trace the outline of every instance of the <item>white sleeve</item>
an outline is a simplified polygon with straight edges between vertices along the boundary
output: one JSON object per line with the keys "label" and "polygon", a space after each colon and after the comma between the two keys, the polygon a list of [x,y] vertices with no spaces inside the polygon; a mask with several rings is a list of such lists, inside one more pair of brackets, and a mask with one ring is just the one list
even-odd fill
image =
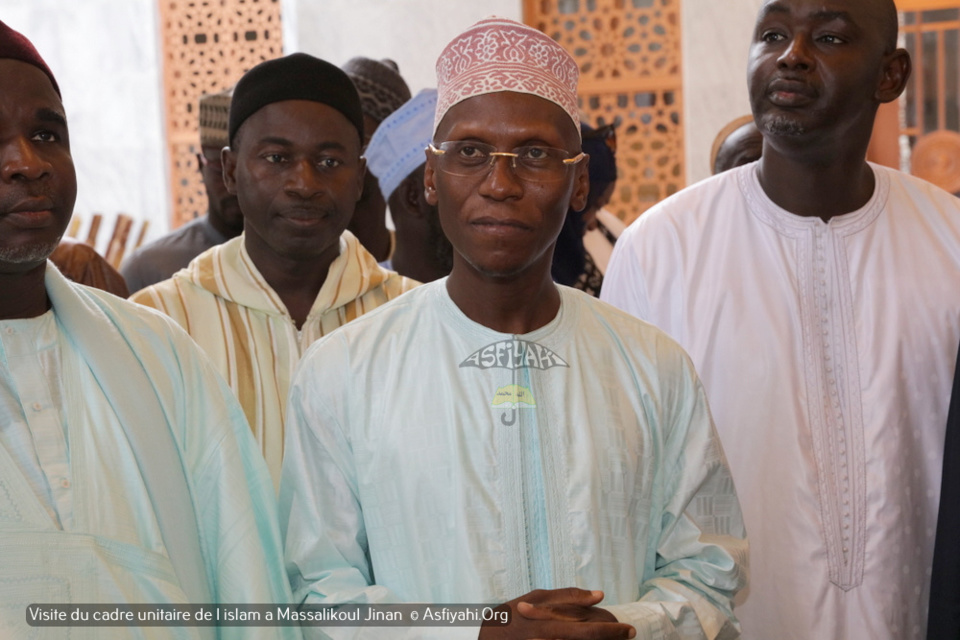
{"label": "white sleeve", "polygon": [[624,231],[614,248],[603,282],[600,298],[628,313],[646,321],[650,321],[650,307],[645,279],[636,256],[638,224],[634,223]]}
{"label": "white sleeve", "polygon": [[680,638],[692,640],[732,640],[741,634],[733,609],[733,598],[746,584],[748,571],[747,540],[741,512],[730,472],[708,408],[706,396],[687,356],[677,347],[671,350],[675,374],[668,375],[666,379],[675,381],[661,398],[661,417],[664,429],[663,452],[657,482],[659,489],[654,508],[659,509],[660,531],[656,544],[654,566],[647,567],[640,590],[641,598],[636,602],[605,606],[619,620],[636,626],[638,638]]}

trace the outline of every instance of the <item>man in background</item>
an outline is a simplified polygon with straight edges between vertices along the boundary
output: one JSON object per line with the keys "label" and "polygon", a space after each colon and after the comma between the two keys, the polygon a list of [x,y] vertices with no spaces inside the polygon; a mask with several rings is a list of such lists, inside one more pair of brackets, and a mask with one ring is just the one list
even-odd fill
{"label": "man in background", "polygon": [[[386,59],[380,61],[362,57],[354,57],[342,67],[354,84],[360,97],[364,126],[364,148],[368,144],[381,122],[412,97],[409,88],[399,73],[398,65],[392,60]],[[377,185],[377,176],[368,170],[364,178],[364,188],[348,227],[366,249],[381,263],[391,259],[395,247],[394,233],[386,226],[386,202]]]}
{"label": "man in background", "polygon": [[348,76],[332,64],[301,53],[261,63],[245,74],[235,87],[229,118],[229,146],[223,150],[224,179],[229,192],[237,196],[244,216],[244,234],[208,250],[171,278],[134,294],[132,299],[170,314],[198,342],[238,396],[274,479],[278,484],[283,448],[283,417],[290,381],[302,354],[313,341],[412,288],[417,283],[382,268],[346,228],[362,188],[365,165],[361,155],[363,124],[359,98]]}
{"label": "man in background", "polygon": [[382,265],[420,282],[429,282],[448,275],[452,267],[453,249],[441,228],[437,207],[427,202],[423,181],[426,158],[425,152],[432,139],[433,125],[437,94],[436,89],[425,89],[384,120],[378,127],[367,148],[366,155],[369,171],[377,177],[380,191],[388,203],[396,229],[394,254],[392,259]]}
{"label": "man in background", "polygon": [[758,160],[762,154],[763,136],[757,128],[752,114],[740,117],[727,124],[718,134],[711,148],[711,170],[714,175]]}
{"label": "man in background", "polygon": [[135,292],[145,287],[167,279],[177,271],[187,266],[192,259],[204,251],[239,235],[243,229],[243,219],[236,196],[228,192],[223,180],[223,168],[221,162],[221,150],[228,145],[227,126],[232,89],[218,93],[202,96],[199,101],[200,152],[197,159],[208,201],[208,213],[189,222],[178,229],[140,248],[125,260],[121,270],[130,291]]}

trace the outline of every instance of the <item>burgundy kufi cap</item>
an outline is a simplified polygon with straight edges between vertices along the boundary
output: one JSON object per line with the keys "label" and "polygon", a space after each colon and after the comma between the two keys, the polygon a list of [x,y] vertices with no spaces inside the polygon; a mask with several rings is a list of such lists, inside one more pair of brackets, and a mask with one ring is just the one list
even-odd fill
{"label": "burgundy kufi cap", "polygon": [[61,95],[59,87],[51,71],[34,46],[24,35],[14,30],[0,20],[0,59],[14,59],[37,67],[47,75],[58,95]]}
{"label": "burgundy kufi cap", "polygon": [[451,41],[441,53],[436,65],[438,97],[434,126],[434,133],[448,110],[456,104],[474,96],[505,91],[532,94],[559,105],[571,118],[578,134],[580,133],[577,87],[579,70],[575,60],[556,41],[534,28],[506,18],[492,17],[476,23]]}

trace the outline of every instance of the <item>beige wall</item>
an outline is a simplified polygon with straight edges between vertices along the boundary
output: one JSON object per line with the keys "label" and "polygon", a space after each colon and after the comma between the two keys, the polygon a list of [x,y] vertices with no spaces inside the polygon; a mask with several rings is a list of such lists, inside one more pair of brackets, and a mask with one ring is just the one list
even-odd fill
{"label": "beige wall", "polygon": [[681,0],[682,14],[684,104],[685,108],[685,151],[688,186],[710,175],[709,158],[710,147],[718,131],[731,120],[750,111],[746,86],[746,68],[748,51],[757,12],[764,0]]}

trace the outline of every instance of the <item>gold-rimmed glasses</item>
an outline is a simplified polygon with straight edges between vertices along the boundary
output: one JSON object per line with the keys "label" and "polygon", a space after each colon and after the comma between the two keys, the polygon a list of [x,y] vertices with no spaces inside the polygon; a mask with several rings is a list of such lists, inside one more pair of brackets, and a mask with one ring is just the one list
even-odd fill
{"label": "gold-rimmed glasses", "polygon": [[568,174],[566,169],[578,163],[586,156],[581,152],[571,157],[569,151],[550,147],[535,145],[527,145],[516,148],[509,152],[498,151],[495,146],[484,143],[469,141],[447,141],[435,146],[431,143],[428,148],[438,159],[438,166],[441,171],[453,175],[464,177],[479,177],[487,174],[498,157],[508,158],[515,175],[521,180],[534,182],[538,181],[546,182],[563,180]]}

